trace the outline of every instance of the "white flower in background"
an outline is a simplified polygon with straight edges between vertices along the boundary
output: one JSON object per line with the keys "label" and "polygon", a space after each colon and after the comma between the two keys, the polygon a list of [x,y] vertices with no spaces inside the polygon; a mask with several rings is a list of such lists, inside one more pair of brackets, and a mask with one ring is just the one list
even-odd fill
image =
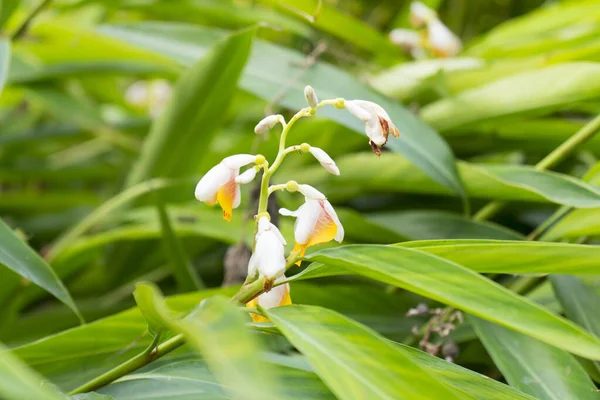
{"label": "white flower in background", "polygon": [[386,144],[390,133],[398,139],[400,133],[385,110],[377,104],[369,101],[359,100],[346,100],[345,106],[351,114],[360,120],[366,123],[365,128],[365,132],[369,138],[369,142],[373,150],[377,155],[381,154],[380,148]]}
{"label": "white flower in background", "polygon": [[254,130],[256,134],[264,134],[268,132],[278,123],[285,124],[285,120],[283,116],[279,114],[275,115],[270,115],[264,118],[256,125]]}
{"label": "white flower in background", "polygon": [[407,29],[393,29],[389,34],[389,38],[392,43],[401,47],[405,51],[411,54],[415,59],[419,59],[424,58],[426,54],[423,49],[422,37],[419,33],[413,30]]}
{"label": "white flower in background", "polygon": [[304,90],[304,94],[307,102],[310,107],[314,109],[315,108],[316,108],[319,102],[315,90],[310,86],[306,86]]}
{"label": "white flower in background", "polygon": [[344,229],[340,222],[334,209],[324,195],[316,189],[308,185],[300,184],[297,190],[305,196],[305,202],[298,210],[293,211],[283,208],[279,210],[280,214],[287,216],[292,216],[297,218],[294,226],[295,242],[294,250],[300,256],[304,255],[307,247],[324,243],[334,240],[341,243],[344,236]]}
{"label": "white flower in background", "polygon": [[462,50],[462,44],[459,38],[453,33],[439,20],[435,19],[428,24],[428,43],[432,50],[435,56],[444,58],[447,57],[451,57],[456,55]]}
{"label": "white flower in background", "polygon": [[334,175],[339,175],[340,173],[339,169],[333,159],[323,150],[317,147],[314,147],[307,144],[303,144],[304,148],[308,147],[308,152],[310,152],[324,168],[326,170],[330,173]]}
{"label": "white flower in background", "polygon": [[258,272],[260,276],[273,280],[281,276],[285,272],[286,262],[284,252],[284,248],[286,241],[276,226],[271,223],[268,217],[263,216],[258,219],[258,230],[255,238],[256,242],[255,248],[248,265],[248,275],[253,276]]}
{"label": "white flower in background", "polygon": [[133,106],[147,110],[149,115],[156,118],[163,111],[171,97],[172,91],[172,87],[168,81],[160,79],[161,80],[145,81],[136,81],[127,88],[125,95],[125,99],[127,103]]}
{"label": "white flower in background", "polygon": [[251,163],[255,163],[262,164],[264,157],[247,154],[239,154],[228,157],[224,159],[205,174],[195,187],[195,198],[212,206],[218,202],[222,209],[224,218],[228,221],[231,221],[232,210],[239,206],[241,199],[241,195],[239,183],[249,183],[256,174],[256,171],[252,172],[247,171],[243,174],[239,176],[240,168]]}
{"label": "white flower in background", "polygon": [[[289,284],[285,284],[273,287],[269,292],[263,293],[256,298],[250,301],[246,304],[248,307],[255,308],[259,305],[263,308],[268,309],[291,304],[290,289]],[[252,320],[255,322],[269,322],[268,318],[264,317],[261,315],[251,313]],[[282,276],[275,281],[277,283],[285,279],[285,276]]]}

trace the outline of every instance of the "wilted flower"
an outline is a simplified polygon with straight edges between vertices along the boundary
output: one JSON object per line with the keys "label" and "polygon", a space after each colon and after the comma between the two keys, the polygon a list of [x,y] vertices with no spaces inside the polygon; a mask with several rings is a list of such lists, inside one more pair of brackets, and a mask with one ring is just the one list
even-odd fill
{"label": "wilted flower", "polygon": [[[285,284],[274,287],[268,292],[263,293],[256,298],[250,301],[246,304],[248,307],[255,308],[259,305],[263,308],[268,309],[291,304],[290,289],[289,284]],[[269,322],[268,318],[258,314],[250,313],[251,317],[254,322]],[[274,282],[278,282],[286,278],[282,276]]]}
{"label": "wilted flower", "polygon": [[303,256],[307,247],[328,242],[335,239],[336,241],[341,242],[344,236],[344,230],[339,220],[335,211],[329,202],[323,194],[314,188],[308,185],[300,184],[297,189],[305,196],[305,202],[298,210],[293,211],[283,208],[279,210],[280,214],[287,216],[292,216],[297,218],[294,226],[295,242],[294,251],[298,253],[298,256]]}
{"label": "wilted flower", "polygon": [[259,275],[268,279],[273,280],[282,275],[285,271],[286,262],[284,254],[284,248],[286,241],[276,226],[271,223],[268,217],[263,216],[258,219],[258,230],[255,238],[256,240],[255,250],[250,259],[248,266],[248,272],[249,276],[254,276],[257,271]]}
{"label": "wilted flower", "polygon": [[319,102],[315,90],[310,86],[306,86],[304,90],[304,94],[308,104],[312,109],[316,108]]}
{"label": "wilted flower", "polygon": [[240,168],[256,161],[261,157],[264,161],[264,157],[247,154],[239,154],[228,157],[224,159],[205,174],[195,187],[195,198],[212,206],[218,202],[222,209],[224,218],[228,221],[231,221],[232,210],[239,206],[241,199],[241,195],[239,183],[245,183],[250,182],[256,173],[247,171],[239,177],[239,172]]}
{"label": "wilted flower", "polygon": [[365,132],[369,138],[369,142],[373,150],[377,155],[381,154],[380,148],[386,144],[390,133],[398,139],[400,133],[385,110],[377,104],[369,101],[359,100],[346,100],[345,106],[351,114],[360,120],[366,122],[365,128]]}
{"label": "wilted flower", "polygon": [[339,169],[333,159],[323,150],[317,147],[309,146],[308,150],[319,162],[328,172],[334,175],[339,175],[340,173]]}
{"label": "wilted flower", "polygon": [[283,116],[279,114],[275,115],[270,115],[264,118],[256,125],[254,130],[256,134],[263,134],[268,132],[278,123],[284,124],[285,120]]}

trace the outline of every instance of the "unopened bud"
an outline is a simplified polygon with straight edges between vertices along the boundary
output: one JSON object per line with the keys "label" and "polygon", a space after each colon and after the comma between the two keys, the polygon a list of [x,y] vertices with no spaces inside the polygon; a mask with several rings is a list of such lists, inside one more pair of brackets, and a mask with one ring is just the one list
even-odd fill
{"label": "unopened bud", "polygon": [[263,155],[259,154],[257,156],[256,154],[255,164],[258,165],[262,165],[266,162],[266,158]]}
{"label": "unopened bud", "polygon": [[319,162],[328,172],[334,175],[339,175],[340,173],[339,169],[333,160],[326,152],[319,148],[315,147],[310,147],[309,151]]}
{"label": "unopened bud", "polygon": [[300,146],[300,150],[303,152],[309,152],[311,148],[311,146],[307,143],[302,143]]}
{"label": "unopened bud", "polygon": [[254,130],[256,134],[262,134],[266,133],[271,129],[278,123],[283,123],[284,119],[282,115],[278,114],[276,115],[270,115],[264,118],[256,125]]}
{"label": "unopened bud", "polygon": [[298,186],[299,187],[297,182],[292,180],[293,181],[288,181],[286,184],[286,190],[290,192],[295,192],[298,190]]}
{"label": "unopened bud", "polygon": [[255,177],[257,173],[257,171],[254,167],[247,170],[243,173],[235,178],[235,182],[241,184],[246,184],[252,181]]}
{"label": "unopened bud", "polygon": [[304,90],[304,94],[308,104],[311,108],[312,109],[316,108],[319,102],[315,91],[311,86],[307,85]]}

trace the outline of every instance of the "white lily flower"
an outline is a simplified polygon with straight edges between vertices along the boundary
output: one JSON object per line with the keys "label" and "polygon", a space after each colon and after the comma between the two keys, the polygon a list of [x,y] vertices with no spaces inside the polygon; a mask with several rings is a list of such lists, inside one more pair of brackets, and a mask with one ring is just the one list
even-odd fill
{"label": "white lily flower", "polygon": [[377,104],[369,101],[359,100],[346,100],[345,106],[351,114],[360,120],[366,122],[365,128],[365,132],[369,138],[369,142],[373,150],[377,155],[381,154],[380,148],[386,144],[390,133],[398,139],[400,133],[385,110]]}
{"label": "white lily flower", "polygon": [[263,134],[269,132],[277,123],[281,123],[283,125],[285,121],[283,116],[279,114],[275,115],[270,115],[264,118],[256,125],[254,130],[256,134]]}
{"label": "white lily flower", "polygon": [[437,19],[437,14],[435,11],[419,1],[413,1],[410,6],[410,21],[413,26],[417,27],[421,27],[427,24],[432,20]]}
{"label": "white lily flower", "polygon": [[[263,293],[256,298],[250,301],[246,304],[248,307],[257,308],[257,304],[263,308],[267,309],[292,304],[290,294],[290,288],[288,283],[273,287],[269,292]],[[254,322],[269,322],[269,320],[261,315],[250,313],[251,317]],[[275,281],[277,283],[285,279],[285,276],[282,276]]]}
{"label": "white lily flower", "polygon": [[285,272],[286,262],[284,254],[284,248],[286,241],[276,226],[271,223],[267,217],[264,216],[259,218],[258,225],[258,231],[256,235],[256,243],[254,252],[251,257],[248,266],[248,275],[255,275],[258,270],[259,275],[269,279],[274,279],[280,276]]}
{"label": "white lily flower", "polygon": [[295,242],[294,251],[299,253],[299,256],[303,256],[307,247],[328,242],[334,240],[341,243],[344,236],[344,230],[335,211],[323,194],[314,188],[308,185],[298,185],[298,191],[302,193],[305,197],[305,202],[298,210],[293,211],[283,208],[279,210],[280,214],[286,216],[292,216],[297,218],[294,226]]}
{"label": "white lily flower", "polygon": [[310,86],[306,86],[304,90],[304,94],[308,104],[312,109],[316,108],[319,102],[315,90]]}
{"label": "white lily flower", "polygon": [[323,150],[317,147],[310,146],[309,151],[319,162],[328,172],[334,175],[339,175],[340,173],[339,169],[333,159]]}
{"label": "white lily flower", "polygon": [[231,221],[232,210],[239,206],[241,199],[241,194],[239,184],[235,179],[238,177],[240,168],[256,161],[258,156],[247,154],[239,154],[228,157],[224,159],[205,174],[195,187],[195,196],[198,200],[206,203],[211,206],[217,203],[222,207],[224,219]]}
{"label": "white lily flower", "polygon": [[434,54],[438,57],[449,57],[457,55],[462,48],[462,42],[457,36],[438,19],[434,19],[428,23],[428,40]]}

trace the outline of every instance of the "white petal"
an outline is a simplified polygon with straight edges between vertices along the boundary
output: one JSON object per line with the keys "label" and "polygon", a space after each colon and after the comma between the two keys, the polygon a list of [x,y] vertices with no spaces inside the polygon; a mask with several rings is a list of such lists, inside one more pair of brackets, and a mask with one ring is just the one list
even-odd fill
{"label": "white petal", "polygon": [[284,246],[288,244],[287,243],[285,239],[279,230],[275,225],[271,224],[271,230],[279,239]]}
{"label": "white petal", "polygon": [[329,201],[325,200],[324,202],[324,206],[325,210],[330,217],[332,218],[335,223],[337,227],[337,229],[336,234],[334,239],[338,242],[340,243],[343,241],[344,235],[344,229],[334,209],[330,203]]}
{"label": "white petal", "polygon": [[387,140],[383,133],[381,125],[378,118],[376,117],[370,121],[366,124],[365,131],[370,140],[378,146],[383,146]]}
{"label": "white petal", "polygon": [[277,234],[271,229],[257,235],[256,245],[254,254],[256,259],[256,264],[261,276],[269,278],[276,278],[282,275],[285,271],[285,261],[283,244]]}
{"label": "white petal", "polygon": [[252,181],[255,177],[257,173],[257,170],[253,167],[254,168],[250,168],[243,173],[237,177],[235,178],[235,182],[241,184],[246,184]]}
{"label": "white petal", "polygon": [[314,200],[307,198],[305,203],[298,209],[298,216],[294,226],[295,240],[298,244],[306,244],[308,241],[316,226],[321,210],[321,206],[319,200]]}
{"label": "white petal", "polygon": [[195,196],[198,200],[211,203],[215,203],[217,192],[221,186],[227,182],[232,177],[232,171],[226,167],[221,163],[219,163],[206,173],[197,184],[195,190]]}
{"label": "white petal", "polygon": [[262,134],[266,133],[271,129],[279,122],[283,122],[284,120],[283,116],[279,114],[275,115],[270,115],[264,118],[256,125],[254,130],[256,134]]}
{"label": "white petal", "polygon": [[389,38],[391,42],[397,45],[409,50],[420,47],[420,38],[419,34],[415,31],[407,29],[393,29],[389,34]]}
{"label": "white petal", "polygon": [[439,53],[445,56],[453,56],[460,52],[462,45],[459,39],[439,20],[436,19],[431,21],[428,27],[429,31],[429,41],[433,48]]}
{"label": "white petal", "polygon": [[269,218],[263,216],[259,218],[258,225],[258,234],[265,232],[269,230],[271,225]]}
{"label": "white petal", "polygon": [[309,185],[305,184],[302,184],[298,185],[298,191],[306,197],[312,199],[326,199],[325,195],[313,187]]}
{"label": "white petal", "polygon": [[308,104],[311,108],[315,108],[318,104],[318,98],[314,89],[310,86],[306,86],[304,90],[304,94]]}
{"label": "white petal", "polygon": [[310,147],[309,151],[321,164],[328,172],[335,175],[339,175],[340,173],[338,168],[334,161],[326,152],[319,148],[315,147]]}
{"label": "white petal", "polygon": [[286,216],[297,217],[298,215],[298,210],[294,211],[284,208],[280,208],[279,210],[279,214]]}
{"label": "white petal", "polygon": [[235,196],[232,205],[232,209],[236,209],[240,205],[241,201],[241,191],[240,186],[241,185],[237,184],[235,186]]}
{"label": "white petal", "polygon": [[255,254],[251,254],[253,255],[251,256],[248,264],[248,274],[249,276],[253,276],[256,273],[257,267],[256,259]]}
{"label": "white petal", "polygon": [[263,216],[259,219],[258,223],[257,242],[260,235],[265,234],[273,234],[280,240],[281,244],[286,245],[287,243],[285,239],[276,226],[270,222],[268,218]]}
{"label": "white petal", "polygon": [[244,154],[236,154],[238,155],[229,156],[222,160],[222,163],[228,168],[234,170],[238,170],[242,167],[254,162],[256,159],[256,155]]}
{"label": "white petal", "polygon": [[366,122],[371,118],[371,114],[368,109],[362,107],[359,100],[346,100],[344,104],[346,109],[355,117],[360,120]]}
{"label": "white petal", "polygon": [[372,112],[375,112],[376,115],[381,117],[387,120],[391,121],[391,119],[383,107],[382,107],[378,104],[370,101],[362,100],[354,100],[360,107],[370,112],[370,116],[369,121],[372,117]]}
{"label": "white petal", "polygon": [[273,288],[269,292],[261,294],[258,298],[258,304],[262,307],[266,309],[273,308],[279,306],[281,302],[289,291],[289,284],[285,283],[287,284],[280,285]]}

